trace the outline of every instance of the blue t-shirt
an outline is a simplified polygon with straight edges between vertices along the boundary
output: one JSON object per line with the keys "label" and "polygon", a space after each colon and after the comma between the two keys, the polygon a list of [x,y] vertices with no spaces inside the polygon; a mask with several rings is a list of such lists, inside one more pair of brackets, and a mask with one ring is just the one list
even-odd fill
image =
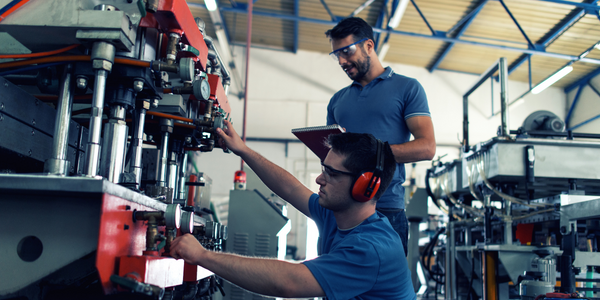
{"label": "blue t-shirt", "polygon": [[[394,73],[388,66],[383,73],[364,87],[359,83],[355,81],[349,86],[339,91],[331,98],[327,110],[327,125],[338,124],[343,127],[349,132],[362,133],[370,133],[381,140],[390,144],[399,144],[409,142],[411,134],[406,123],[407,119],[417,116],[430,116],[426,95],[424,89],[416,79],[411,78]],[[386,191],[377,202],[377,208],[405,208],[404,199],[404,188],[402,184],[405,180],[405,171],[404,164],[398,164],[393,179]]]}
{"label": "blue t-shirt", "polygon": [[333,212],[319,205],[319,198],[317,194],[313,194],[309,200],[309,208],[312,218],[318,227],[320,236],[319,257],[303,262],[310,270],[326,294],[328,300],[366,299],[405,299],[409,300],[416,299],[403,249],[401,240],[388,221],[381,213],[377,212],[364,221],[358,226],[348,230],[339,230],[337,226]]}

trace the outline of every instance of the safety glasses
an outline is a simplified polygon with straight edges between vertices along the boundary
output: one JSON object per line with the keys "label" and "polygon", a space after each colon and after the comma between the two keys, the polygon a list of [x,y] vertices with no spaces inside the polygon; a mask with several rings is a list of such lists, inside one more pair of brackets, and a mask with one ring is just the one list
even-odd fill
{"label": "safety glasses", "polygon": [[355,53],[357,48],[357,44],[359,44],[367,40],[368,40],[368,38],[364,38],[356,42],[341,48],[335,50],[328,54],[332,57],[332,59],[336,61],[339,61],[339,57],[341,56],[346,59],[351,56]]}
{"label": "safety glasses", "polygon": [[333,168],[322,163],[321,164],[322,174],[323,174],[326,181],[331,181],[331,178],[335,177],[338,175],[345,175],[353,177],[357,175],[349,172],[348,172],[337,170]]}

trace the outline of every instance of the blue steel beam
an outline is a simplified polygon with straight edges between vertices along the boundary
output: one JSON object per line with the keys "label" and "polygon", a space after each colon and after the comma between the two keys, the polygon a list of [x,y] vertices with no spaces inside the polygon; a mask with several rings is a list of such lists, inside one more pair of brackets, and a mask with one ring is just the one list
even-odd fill
{"label": "blue steel beam", "polygon": [[373,2],[376,0],[366,0],[363,4],[356,8],[348,17],[353,17],[355,16],[367,7]]}
{"label": "blue steel beam", "polygon": [[[388,24],[389,24],[389,20],[396,14],[396,10],[398,6],[398,4],[400,0],[393,0],[392,5],[392,10],[389,16],[388,20]],[[385,37],[382,44],[378,45],[380,44],[376,44],[376,52],[379,52],[380,46],[381,45],[383,45],[381,47],[389,42],[390,34],[389,32],[385,34]],[[382,7],[382,13],[383,13],[387,6],[388,5],[386,5]],[[387,28],[385,29],[389,29],[389,25],[385,27]]]}
{"label": "blue steel beam", "polygon": [[[584,17],[586,13],[585,9],[581,8],[576,8],[572,11],[556,25],[552,29],[536,42],[537,50],[543,50],[547,47],[552,43],[561,35],[574,24]],[[514,71],[523,63],[527,60],[530,59],[530,55],[522,55],[514,61],[508,68],[508,74],[510,74]],[[595,3],[599,0],[595,0],[591,3]]]}
{"label": "blue steel beam", "polygon": [[[299,22],[298,20],[294,20],[294,36],[293,53],[297,53],[299,44]],[[294,0],[294,15],[299,18],[299,1],[301,0]]]}
{"label": "blue steel beam", "polygon": [[429,23],[424,15],[421,11],[418,6],[415,2],[414,0],[410,0],[413,5],[425,23],[427,27],[428,27],[432,34],[432,35],[436,35],[436,32]]}
{"label": "blue steel beam", "polygon": [[600,75],[600,68],[597,68],[597,69],[586,75],[570,85],[566,87],[565,88],[563,92],[568,93],[575,88],[582,85],[586,84],[593,78],[599,75]]}
{"label": "blue steel beam", "polygon": [[[387,3],[388,5],[388,0],[384,0],[384,2],[382,6],[376,23],[375,28],[383,29],[383,21],[385,17],[386,13]],[[374,32],[375,43],[375,47],[376,53],[379,48],[380,43],[379,43],[381,35],[381,33],[379,32]],[[385,27],[387,28],[387,24]]]}
{"label": "blue steel beam", "polygon": [[574,110],[574,109],[577,105],[578,101],[579,101],[580,97],[582,91],[585,86],[585,84],[581,84],[579,87],[567,114],[566,118],[565,119],[565,123],[568,129],[569,127],[570,129],[569,125],[570,119]]}
{"label": "blue steel beam", "polygon": [[[558,53],[547,52],[535,50],[484,43],[440,36],[423,34],[389,29],[385,29],[373,28],[374,32],[396,34],[406,36],[416,37],[455,43],[492,48],[510,51],[530,54],[556,58],[566,60],[579,60],[578,56],[569,55]],[[317,24],[325,25],[333,27],[337,24],[337,22],[303,17],[298,17],[291,15],[260,11],[253,11],[253,15],[260,16],[269,17],[287,20],[295,20]],[[222,7],[219,9],[222,11],[246,14],[248,12],[238,8]],[[600,60],[589,58],[583,58],[578,61],[600,65]],[[199,7],[205,7],[204,5],[198,4]],[[188,4],[192,7],[191,3]]]}
{"label": "blue steel beam", "polygon": [[595,87],[590,83],[592,82],[588,82],[588,84],[593,91],[599,96],[600,96],[600,91]]}
{"label": "blue steel beam", "polygon": [[596,115],[596,116],[582,122],[572,127],[568,128],[568,130],[574,130],[580,127],[597,119],[600,118],[600,114],[598,115]]}
{"label": "blue steel beam", "polygon": [[[462,26],[456,34],[454,34],[453,38],[459,38],[463,35],[466,30],[488,1],[489,0],[483,0],[470,12],[455,25],[449,32],[454,31],[458,24],[463,24]],[[432,72],[437,69],[439,65],[451,50],[455,43],[448,43],[440,54],[428,68],[429,72]]]}
{"label": "blue steel beam", "polygon": [[535,49],[535,47],[529,38],[520,25],[516,19],[505,4],[503,0],[499,0],[499,1],[503,7],[515,24],[519,30],[526,40],[530,49]]}
{"label": "blue steel beam", "polygon": [[600,6],[599,6],[595,4],[582,3],[569,1],[557,0],[537,0],[540,1],[551,2],[553,3],[569,5],[578,7],[583,8],[589,11],[596,11],[596,12],[600,11]]}
{"label": "blue steel beam", "polygon": [[320,0],[325,9],[328,13],[330,16],[332,21],[336,21],[337,19],[337,18],[331,11],[325,1],[326,0]]}

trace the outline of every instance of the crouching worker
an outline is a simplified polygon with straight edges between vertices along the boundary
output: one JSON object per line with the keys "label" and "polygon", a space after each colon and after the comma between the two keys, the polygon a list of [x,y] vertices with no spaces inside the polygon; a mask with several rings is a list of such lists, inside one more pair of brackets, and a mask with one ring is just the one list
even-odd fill
{"label": "crouching worker", "polygon": [[192,235],[188,234],[174,239],[171,248],[172,257],[184,259],[187,263],[200,265],[232,283],[252,292],[269,296],[291,298],[326,297],[330,300],[337,299],[417,299],[412,286],[406,259],[400,259],[397,249],[402,248],[401,240],[388,221],[381,213],[376,212],[376,201],[390,183],[396,166],[395,160],[388,144],[380,141],[369,134],[345,133],[330,136],[328,142],[331,149],[322,164],[322,172],[315,181],[320,185],[319,194],[314,194],[291,174],[263,157],[246,146],[229,122],[225,121],[226,130],[216,130],[228,148],[243,159],[270,189],[316,223],[320,233],[319,257],[299,263],[294,263],[271,259],[248,257],[232,254],[215,252],[204,249]]}

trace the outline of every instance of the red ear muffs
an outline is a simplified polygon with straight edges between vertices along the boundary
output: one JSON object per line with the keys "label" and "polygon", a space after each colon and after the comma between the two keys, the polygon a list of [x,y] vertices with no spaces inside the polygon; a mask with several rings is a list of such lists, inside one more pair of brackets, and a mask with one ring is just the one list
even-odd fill
{"label": "red ear muffs", "polygon": [[380,185],[380,179],[378,176],[374,176],[372,172],[363,172],[355,181],[352,187],[352,197],[357,201],[362,202],[366,202],[370,200],[374,197],[378,190]]}
{"label": "red ear muffs", "polygon": [[376,165],[374,170],[370,171],[365,171],[360,174],[355,180],[352,186],[351,191],[352,197],[357,201],[362,202],[366,202],[372,199],[376,194],[379,188],[381,182],[380,178],[383,170],[384,160],[384,144],[377,138],[376,159]]}

